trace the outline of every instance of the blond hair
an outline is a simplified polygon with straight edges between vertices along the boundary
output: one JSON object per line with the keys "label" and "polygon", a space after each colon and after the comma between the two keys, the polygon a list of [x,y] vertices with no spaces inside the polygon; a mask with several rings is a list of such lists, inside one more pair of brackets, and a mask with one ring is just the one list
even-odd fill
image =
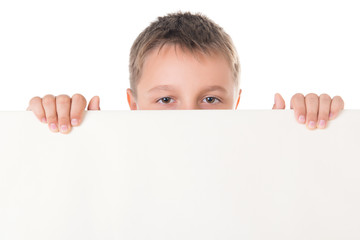
{"label": "blond hair", "polygon": [[178,45],[189,50],[193,53],[198,52],[206,54],[213,52],[217,52],[221,53],[225,56],[229,63],[232,71],[236,89],[239,87],[239,79],[240,65],[237,52],[231,38],[221,27],[205,16],[199,13],[195,14],[188,12],[176,12],[163,17],[158,17],[158,19],[150,24],[146,29],[141,32],[134,42],[131,48],[129,65],[130,77],[130,87],[136,99],[136,88],[142,73],[142,69],[146,55],[152,50],[156,48],[160,49],[167,43]]}

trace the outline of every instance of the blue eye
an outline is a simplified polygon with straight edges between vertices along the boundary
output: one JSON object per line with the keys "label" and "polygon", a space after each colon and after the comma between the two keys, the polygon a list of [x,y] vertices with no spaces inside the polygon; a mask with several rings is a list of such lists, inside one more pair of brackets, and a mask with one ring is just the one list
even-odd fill
{"label": "blue eye", "polygon": [[212,103],[211,104],[215,102],[216,101],[220,102],[220,100],[218,98],[214,97],[207,97],[203,99],[208,103]]}
{"label": "blue eye", "polygon": [[168,97],[164,97],[159,99],[155,102],[161,102],[163,104],[169,104],[171,99],[173,98]]}

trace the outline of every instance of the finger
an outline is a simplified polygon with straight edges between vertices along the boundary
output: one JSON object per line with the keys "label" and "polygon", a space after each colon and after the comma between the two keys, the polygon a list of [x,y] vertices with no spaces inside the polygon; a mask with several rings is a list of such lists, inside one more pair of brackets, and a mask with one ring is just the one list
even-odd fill
{"label": "finger", "polygon": [[71,128],[70,121],[70,114],[71,100],[69,96],[65,95],[60,95],[56,97],[56,104],[58,119],[58,125],[61,133],[67,133],[69,132]]}
{"label": "finger", "polygon": [[88,106],[88,110],[100,110],[100,100],[99,96],[94,96],[90,101]]}
{"label": "finger", "polygon": [[51,131],[56,132],[58,132],[57,117],[56,109],[55,98],[53,95],[47,95],[42,98],[42,104],[45,111],[46,118],[48,123],[48,125]]}
{"label": "finger", "polygon": [[318,116],[319,104],[319,99],[318,95],[314,94],[315,93],[310,93],[305,96],[306,112],[306,124],[309,129],[315,129],[317,125]]}
{"label": "finger", "polygon": [[339,115],[340,111],[344,109],[344,103],[343,99],[339,96],[335,96],[332,100],[331,102],[330,115],[330,120],[332,120],[336,118]]}
{"label": "finger", "polygon": [[27,109],[27,111],[32,111],[39,120],[44,123],[48,123],[47,122],[45,114],[45,111],[42,105],[42,100],[40,97],[36,96],[37,97],[33,97],[29,102],[29,105]]}
{"label": "finger", "polygon": [[303,94],[299,93],[296,94],[292,96],[290,103],[290,108],[293,109],[294,109],[294,113],[296,120],[300,123],[304,124],[306,119],[306,117],[305,119],[306,113],[305,98]]}
{"label": "finger", "polygon": [[317,126],[320,128],[325,128],[329,118],[330,107],[331,103],[331,98],[329,95],[325,94],[321,94],[319,98],[319,109]]}
{"label": "finger", "polygon": [[285,109],[285,102],[282,96],[278,93],[276,93],[274,97],[274,104],[272,109]]}
{"label": "finger", "polygon": [[70,117],[72,126],[78,126],[82,120],[83,113],[86,107],[87,102],[84,96],[80,94],[74,94],[72,97],[71,104]]}

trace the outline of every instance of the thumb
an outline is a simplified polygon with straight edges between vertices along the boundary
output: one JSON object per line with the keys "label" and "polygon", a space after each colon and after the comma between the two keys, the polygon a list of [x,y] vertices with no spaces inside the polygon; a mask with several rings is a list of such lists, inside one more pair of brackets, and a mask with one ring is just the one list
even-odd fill
{"label": "thumb", "polygon": [[274,97],[274,104],[272,109],[274,110],[277,109],[285,109],[285,102],[282,96],[278,93],[276,93]]}
{"label": "thumb", "polygon": [[94,96],[90,101],[88,105],[88,110],[100,110],[100,100],[99,96]]}

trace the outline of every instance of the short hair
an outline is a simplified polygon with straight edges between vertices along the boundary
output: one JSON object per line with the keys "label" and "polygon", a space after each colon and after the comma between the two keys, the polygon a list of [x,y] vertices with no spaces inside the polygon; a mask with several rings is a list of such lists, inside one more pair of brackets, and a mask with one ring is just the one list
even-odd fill
{"label": "short hair", "polygon": [[129,65],[130,79],[130,87],[136,99],[137,97],[136,88],[142,73],[142,70],[146,55],[152,50],[157,48],[161,49],[167,43],[178,45],[189,50],[193,53],[198,53],[209,54],[213,52],[222,53],[229,62],[236,89],[238,88],[239,84],[240,65],[238,55],[235,47],[230,36],[217,24],[205,16],[199,13],[193,14],[189,12],[181,12],[171,13],[163,17],[159,17],[138,35],[131,48]]}

